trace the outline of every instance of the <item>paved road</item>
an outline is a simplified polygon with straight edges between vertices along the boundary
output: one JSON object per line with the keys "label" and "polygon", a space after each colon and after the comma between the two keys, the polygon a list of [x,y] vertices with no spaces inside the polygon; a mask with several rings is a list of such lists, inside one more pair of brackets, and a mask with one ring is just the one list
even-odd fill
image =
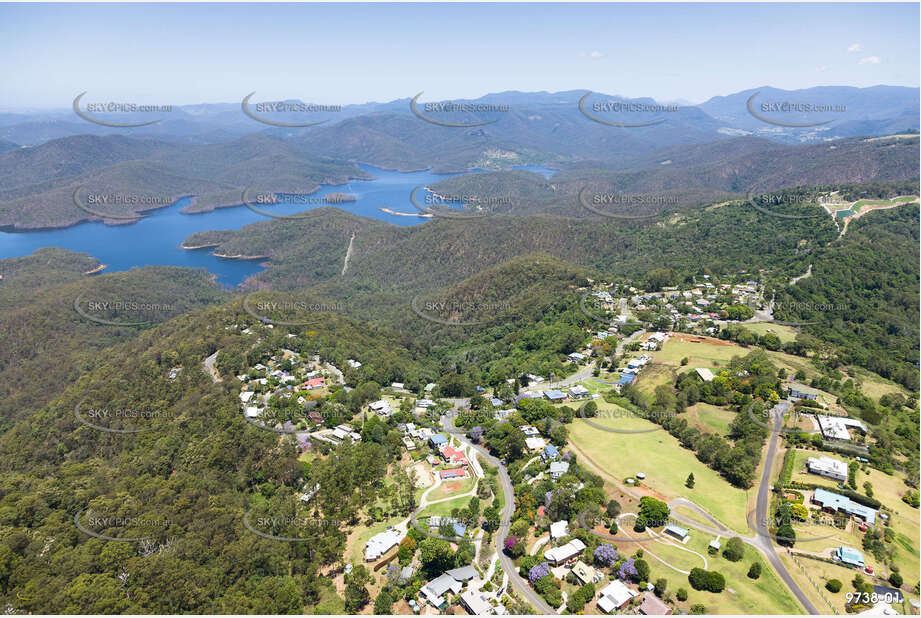
{"label": "paved road", "polygon": [[499,560],[512,585],[516,588],[521,596],[535,609],[538,614],[549,615],[555,615],[556,611],[552,608],[530,587],[529,583],[518,574],[518,570],[511,558],[502,550],[511,525],[511,517],[514,511],[514,493],[512,484],[505,466],[496,458],[483,448],[470,443],[452,426],[448,417],[444,416],[440,419],[443,431],[451,433],[459,440],[477,452],[485,461],[498,468],[500,481],[504,496],[505,503],[500,518],[500,524],[496,535]]}
{"label": "paved road", "polygon": [[788,587],[810,614],[821,614],[806,595],[793,578],[777,554],[771,538],[762,527],[767,520],[770,498],[771,476],[773,464],[779,442],[780,432],[783,422],[783,413],[772,412],[773,416],[773,430],[770,435],[761,478],[758,489],[755,514],[756,520],[756,536],[748,541],[765,555]]}

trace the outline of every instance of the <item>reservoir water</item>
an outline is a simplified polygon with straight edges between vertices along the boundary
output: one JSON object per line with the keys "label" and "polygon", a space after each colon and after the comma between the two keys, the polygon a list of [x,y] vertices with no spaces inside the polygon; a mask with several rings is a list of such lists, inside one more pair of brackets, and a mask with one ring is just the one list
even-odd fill
{"label": "reservoir water", "polygon": [[[211,254],[211,249],[185,250],[180,245],[192,233],[209,230],[240,229],[244,225],[269,219],[241,205],[198,214],[184,214],[179,211],[188,204],[191,198],[183,198],[169,206],[149,213],[147,217],[127,225],[109,225],[99,222],[85,222],[68,228],[27,232],[0,232],[0,259],[29,255],[39,248],[52,246],[90,254],[108,267],[101,272],[111,272],[152,265],[172,265],[206,269],[216,275],[218,282],[227,287],[236,286],[247,277],[264,269],[258,261],[219,258]],[[373,176],[373,180],[352,181],[344,185],[325,185],[310,197],[322,197],[330,193],[347,193],[355,196],[357,201],[340,203],[336,207],[351,213],[403,226],[421,224],[429,219],[421,217],[393,215],[380,211],[383,206],[397,212],[418,213],[410,200],[410,193],[417,186],[431,184],[457,174],[440,175],[425,171],[402,173],[361,165],[363,169]],[[257,207],[275,214],[291,214],[309,209],[302,201],[296,203]],[[524,169],[547,176],[553,171],[530,166]]]}

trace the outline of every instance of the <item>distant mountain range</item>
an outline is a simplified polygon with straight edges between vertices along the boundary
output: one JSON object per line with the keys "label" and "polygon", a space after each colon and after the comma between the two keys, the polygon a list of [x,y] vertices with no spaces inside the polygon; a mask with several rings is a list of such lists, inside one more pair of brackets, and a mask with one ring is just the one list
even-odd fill
{"label": "distant mountain range", "polygon": [[[693,141],[711,141],[721,135],[755,134],[782,141],[805,142],[860,135],[878,135],[919,128],[919,88],[891,86],[857,87],[831,86],[787,91],[765,86],[724,96],[717,96],[699,105],[679,105],[679,112],[658,114],[668,120],[653,131],[635,130],[617,132],[618,139],[641,138],[645,143],[651,139],[656,147]],[[359,116],[394,115],[414,119],[410,110],[410,98],[381,103],[341,104],[339,111],[302,113],[297,112],[253,113],[269,120],[292,123],[326,121],[318,128],[279,128],[257,122],[243,114],[240,103],[177,105],[170,112],[119,116],[119,123],[161,119],[157,124],[136,128],[113,128],[97,125],[77,117],[71,108],[42,112],[0,114],[0,138],[24,145],[36,145],[52,139],[83,133],[101,135],[115,134],[193,143],[211,143],[230,140],[257,131],[296,136],[329,130]],[[455,99],[452,103],[509,105],[510,111],[505,114],[470,112],[462,122],[490,117],[501,120],[489,126],[491,131],[507,137],[527,128],[547,134],[546,126],[565,130],[569,122],[576,123],[585,131],[595,130],[611,140],[611,127],[592,122],[580,113],[578,103],[588,91],[578,90],[552,93],[507,91],[469,100]],[[803,103],[843,106],[844,111],[829,113],[767,112],[766,116],[781,122],[806,123],[831,122],[820,127],[793,128],[771,124],[757,119],[748,112],[747,101],[756,92],[756,112],[762,104]],[[656,105],[652,99],[592,93],[586,102],[590,113],[594,103],[615,102],[633,105]],[[256,92],[250,105],[252,111],[261,100]],[[418,105],[437,100],[422,96]],[[112,120],[111,115],[95,114],[100,118]],[[305,104],[297,99],[286,103]],[[84,100],[93,100],[90,92]],[[642,114],[648,119],[655,114]]]}

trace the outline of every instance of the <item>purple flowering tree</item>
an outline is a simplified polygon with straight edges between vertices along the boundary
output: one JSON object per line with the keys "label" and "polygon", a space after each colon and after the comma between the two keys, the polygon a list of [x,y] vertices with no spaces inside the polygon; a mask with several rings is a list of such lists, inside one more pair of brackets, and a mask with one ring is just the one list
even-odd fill
{"label": "purple flowering tree", "polygon": [[537,565],[536,565],[530,569],[528,576],[530,584],[533,584],[540,579],[550,574],[549,564],[547,562],[543,562]]}
{"label": "purple flowering tree", "polygon": [[630,558],[623,563],[620,568],[618,574],[619,579],[624,580],[632,580],[639,576],[634,563],[634,558]]}
{"label": "purple flowering tree", "polygon": [[611,544],[602,544],[595,548],[593,555],[596,563],[606,566],[610,566],[618,560],[618,552]]}
{"label": "purple flowering tree", "polygon": [[509,550],[518,542],[518,538],[513,535],[508,535],[505,540],[505,550]]}

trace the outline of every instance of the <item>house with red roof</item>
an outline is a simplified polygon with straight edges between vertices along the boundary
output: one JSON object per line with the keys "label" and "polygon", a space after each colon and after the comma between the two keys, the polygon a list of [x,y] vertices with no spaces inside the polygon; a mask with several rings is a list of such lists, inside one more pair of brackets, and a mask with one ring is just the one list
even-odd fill
{"label": "house with red roof", "polygon": [[465,465],[468,463],[466,457],[463,452],[447,444],[441,447],[440,451],[442,456],[446,463],[458,465]]}
{"label": "house with red roof", "polygon": [[306,387],[308,390],[317,388],[321,388],[325,386],[325,377],[318,377],[316,378],[312,378],[304,382],[302,386]]}

